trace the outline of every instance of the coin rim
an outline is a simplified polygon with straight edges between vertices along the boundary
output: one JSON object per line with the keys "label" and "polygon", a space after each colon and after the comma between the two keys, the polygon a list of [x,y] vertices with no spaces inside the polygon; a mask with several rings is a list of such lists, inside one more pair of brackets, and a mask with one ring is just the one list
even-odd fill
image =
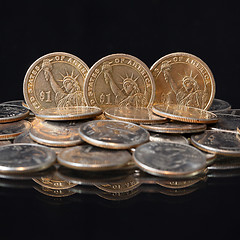
{"label": "coin rim", "polygon": [[[208,103],[204,109],[204,110],[208,110],[212,104],[213,100],[215,96],[216,90],[216,86],[214,77],[212,72],[208,65],[201,59],[198,57],[192,54],[184,52],[175,52],[168,54],[162,57],[153,63],[154,64],[150,67],[150,71],[153,72],[155,68],[159,65],[159,63],[170,57],[179,56],[183,56],[190,57],[197,60],[198,61],[208,70],[212,85],[211,89],[212,89],[211,95]],[[155,78],[154,80],[156,81]]]}

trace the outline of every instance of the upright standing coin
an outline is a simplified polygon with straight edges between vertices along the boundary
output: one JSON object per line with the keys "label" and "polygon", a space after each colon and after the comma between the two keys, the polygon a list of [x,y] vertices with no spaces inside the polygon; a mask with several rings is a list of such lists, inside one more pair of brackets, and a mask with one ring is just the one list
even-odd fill
{"label": "upright standing coin", "polygon": [[21,120],[21,121],[0,124],[0,139],[12,139],[24,132],[29,130],[31,126],[31,123],[25,120]]}
{"label": "upright standing coin", "polygon": [[212,73],[208,66],[199,58],[189,53],[177,52],[165,56],[156,61],[151,68],[156,85],[156,92],[155,103],[166,104],[177,104],[194,107],[207,110],[211,105],[215,95],[215,81]]}
{"label": "upright standing coin", "polygon": [[236,128],[240,126],[240,116],[232,115],[228,114],[224,114],[216,113],[218,118],[218,122],[210,126],[210,129],[215,130],[222,130],[231,131],[235,131],[238,129]]}
{"label": "upright standing coin", "polygon": [[223,100],[214,98],[212,104],[209,109],[209,111],[215,112],[219,112],[231,109],[231,105],[227,102]]}
{"label": "upright standing coin", "polygon": [[159,124],[140,124],[140,126],[148,130],[149,131],[163,133],[184,134],[185,133],[195,133],[204,131],[207,128],[205,124],[187,123],[182,122],[178,121],[170,121],[165,123]]}
{"label": "upright standing coin", "polygon": [[61,108],[55,108],[45,109],[40,112],[37,114],[35,115],[39,118],[47,120],[57,121],[76,120],[84,119],[93,118],[101,114],[102,112],[102,110],[101,109],[97,107],[83,106],[73,106],[75,107]]}
{"label": "upright standing coin", "polygon": [[29,115],[29,110],[21,106],[5,104],[0,104],[0,123],[5,123],[17,121],[21,120],[25,118]]}
{"label": "upright standing coin", "polygon": [[165,118],[160,117],[152,112],[151,108],[140,107],[138,108],[130,106],[131,107],[123,106],[121,107],[113,107],[105,109],[104,113],[105,115],[106,116],[111,119],[115,119],[129,122],[138,123],[162,123],[167,121],[167,119]]}
{"label": "upright standing coin", "polygon": [[149,140],[149,133],[144,129],[135,124],[121,121],[107,120],[97,120],[93,121],[87,122],[80,126],[79,132],[82,139],[90,144],[100,147],[112,149],[129,149],[132,147],[134,147],[146,142]]}
{"label": "upright standing coin", "polygon": [[78,131],[79,128],[83,122],[71,121],[60,122],[50,121],[39,121],[39,122],[32,126],[29,133],[30,137],[35,141],[41,144],[49,146],[58,147],[62,147],[73,146],[82,143],[83,141],[80,137]]}
{"label": "upright standing coin", "polygon": [[193,176],[199,174],[206,166],[206,156],[197,149],[191,146],[183,144],[164,142],[150,142],[140,146],[136,148],[136,150],[133,155],[134,159],[136,163],[142,170],[154,175],[166,177],[175,177],[173,178],[182,177]]}
{"label": "upright standing coin", "polygon": [[232,132],[217,131],[211,130],[206,130],[205,132],[200,134],[194,135],[191,136],[191,143],[198,148],[204,151],[206,151],[212,153],[234,156],[240,156],[240,141],[235,137],[239,134]]}
{"label": "upright standing coin", "polygon": [[157,104],[152,107],[153,112],[157,114],[158,115],[169,118],[175,120],[192,123],[206,123],[204,124],[214,123],[218,121],[218,120],[217,116],[213,113],[202,109],[181,105],[171,104],[166,105],[164,104]]}
{"label": "upright standing coin", "polygon": [[55,162],[56,158],[56,154],[50,149],[46,147],[32,144],[12,144],[10,145],[0,146],[0,172],[9,173],[19,173],[39,171],[47,168],[51,166]]}
{"label": "upright standing coin", "polygon": [[88,67],[82,60],[71,54],[60,52],[55,52],[43,56],[36,60],[30,67],[27,72],[25,76],[23,87],[23,91],[25,100],[27,104],[34,114],[39,113],[41,110],[50,108],[59,107],[81,106],[86,104],[83,93],[83,88],[84,80],[86,76],[88,71]]}
{"label": "upright standing coin", "polygon": [[126,150],[115,150],[99,148],[91,145],[84,144],[84,145],[73,147],[62,151],[58,156],[58,161],[60,164],[70,168],[81,170],[93,171],[97,171],[110,170],[118,168],[125,165],[129,161],[131,160],[131,154]]}
{"label": "upright standing coin", "polygon": [[146,107],[151,107],[155,96],[155,83],[152,75],[148,67],[141,61],[135,57],[125,54],[112,54],[101,59],[92,66],[88,72],[84,86],[84,93],[88,105],[93,106],[98,106],[104,110],[107,108],[115,106],[123,106]]}

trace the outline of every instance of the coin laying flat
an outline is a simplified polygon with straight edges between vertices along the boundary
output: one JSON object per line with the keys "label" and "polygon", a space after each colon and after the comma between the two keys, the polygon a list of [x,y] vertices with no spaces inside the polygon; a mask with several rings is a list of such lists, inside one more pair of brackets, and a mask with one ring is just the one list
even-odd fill
{"label": "coin laying flat", "polygon": [[131,154],[126,150],[115,150],[99,148],[94,146],[84,144],[80,146],[73,147],[62,151],[58,156],[58,162],[66,167],[75,169],[91,171],[95,171],[110,170],[118,168],[127,164],[127,162],[131,160]]}
{"label": "coin laying flat", "polygon": [[78,131],[79,127],[84,123],[80,121],[66,121],[62,122],[50,121],[40,121],[33,125],[29,132],[30,137],[35,141],[41,144],[49,146],[58,147],[62,147],[73,146],[78,144],[83,143],[83,141],[80,137]]}
{"label": "coin laying flat", "polygon": [[7,101],[0,104],[14,105],[22,106],[23,100],[11,100],[13,101]]}
{"label": "coin laying flat", "polygon": [[218,113],[224,114],[228,114],[233,115],[240,116],[240,109],[227,109],[229,110],[224,110]]}
{"label": "coin laying flat", "polygon": [[240,116],[226,114],[222,114],[218,113],[217,112],[218,122],[210,126],[210,129],[215,130],[222,130],[231,131],[235,131],[238,129],[236,128],[240,126]]}
{"label": "coin laying flat", "polygon": [[166,118],[158,117],[160,116],[154,114],[150,108],[140,107],[139,108],[128,106],[130,107],[124,106],[120,107],[113,107],[105,109],[104,113],[107,118],[130,122],[137,123],[160,123],[165,122],[168,120]]}
{"label": "coin laying flat", "polygon": [[31,126],[31,123],[25,120],[20,120],[22,121],[18,121],[9,123],[0,123],[0,139],[12,139],[24,132],[29,130]]}
{"label": "coin laying flat", "polygon": [[24,79],[23,88],[24,98],[28,106],[34,114],[38,113],[44,109],[59,107],[63,107],[67,108],[73,106],[82,106],[87,105],[83,93],[83,83],[89,68],[82,60],[75,56],[71,54],[62,52],[53,52],[45,55],[36,60],[29,68],[26,74]]}
{"label": "coin laying flat", "polygon": [[70,120],[77,120],[84,119],[93,118],[101,114],[102,112],[102,110],[101,109],[97,107],[83,106],[74,106],[76,107],[72,107],[64,108],[66,107],[60,108],[53,108],[45,109],[36,114],[37,117],[42,119],[49,120],[61,121]]}
{"label": "coin laying flat", "polygon": [[175,52],[177,53],[172,53],[165,56],[156,61],[151,68],[151,71],[155,80],[156,86],[156,92],[155,103],[160,104],[173,104],[189,106],[207,110],[211,105],[215,95],[215,81],[212,73],[208,66],[199,58],[191,54],[187,53],[179,52]]}
{"label": "coin laying flat", "polygon": [[170,133],[177,134],[192,133],[203,132],[208,127],[204,124],[188,123],[177,121],[170,121],[165,123],[159,124],[140,124],[140,126],[148,130],[149,131],[163,133]]}
{"label": "coin laying flat", "polygon": [[132,147],[137,146],[149,140],[149,133],[144,129],[135,124],[121,121],[109,120],[95,120],[97,121],[92,121],[84,123],[80,126],[79,131],[81,138],[85,141],[95,146],[112,149],[128,149]]}
{"label": "coin laying flat", "polygon": [[113,54],[102,58],[91,67],[86,77],[84,84],[84,93],[86,100],[88,106],[97,106],[104,110],[107,108],[115,106],[151,107],[154,100],[155,94],[155,83],[152,75],[148,67],[140,60],[130,55],[124,54]]}
{"label": "coin laying flat", "polygon": [[2,145],[6,145],[11,144],[11,141],[9,140],[0,140],[0,147]]}
{"label": "coin laying flat", "polygon": [[231,132],[220,131],[208,130],[204,131],[206,132],[196,135],[192,135],[191,138],[191,143],[198,148],[204,151],[206,151],[212,153],[234,156],[240,156],[240,141],[236,138],[237,133]]}
{"label": "coin laying flat", "polygon": [[55,162],[56,158],[56,154],[50,149],[46,147],[32,144],[12,144],[10,145],[0,146],[0,172],[9,173],[19,173],[39,171],[47,168],[51,166]]}
{"label": "coin laying flat", "polygon": [[216,112],[224,111],[227,110],[231,109],[231,105],[227,102],[223,100],[219,99],[215,99],[217,98],[213,99],[212,105],[210,106],[209,111]]}
{"label": "coin laying flat", "polygon": [[23,107],[15,105],[4,104],[0,104],[0,123],[5,123],[12,122],[24,119],[25,118],[29,115],[29,110]]}
{"label": "coin laying flat", "polygon": [[186,122],[195,123],[206,123],[204,124],[214,123],[218,121],[218,120],[217,116],[213,113],[200,109],[181,105],[171,104],[166,105],[162,104],[155,104],[152,108],[153,112],[158,115],[169,118],[175,120]]}
{"label": "coin laying flat", "polygon": [[213,165],[209,166],[208,168],[212,170],[225,170],[240,169],[240,157],[234,157],[228,156],[218,155],[216,160]]}
{"label": "coin laying flat", "polygon": [[149,174],[166,177],[176,177],[193,176],[197,174],[203,170],[206,166],[206,157],[197,149],[191,146],[183,144],[164,142],[150,142],[137,147],[135,153],[134,151],[133,157],[137,165],[144,171],[148,172]]}
{"label": "coin laying flat", "polygon": [[189,144],[188,140],[184,136],[175,134],[171,134],[155,133],[150,133],[150,141],[157,142],[173,142],[183,144]]}

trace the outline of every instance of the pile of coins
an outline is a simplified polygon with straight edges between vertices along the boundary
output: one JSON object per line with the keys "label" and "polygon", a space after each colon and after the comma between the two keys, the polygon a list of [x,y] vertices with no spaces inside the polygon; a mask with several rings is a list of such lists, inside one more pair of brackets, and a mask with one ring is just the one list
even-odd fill
{"label": "pile of coins", "polygon": [[[167,55],[159,59],[150,69],[141,61],[135,57],[125,54],[114,54],[104,57],[95,63],[90,69],[80,58],[67,53],[57,52],[45,55],[34,62],[27,71],[23,84],[24,101],[19,100],[0,103],[0,174],[2,178],[22,178],[29,176],[37,183],[42,182],[34,176],[43,177],[46,173],[49,185],[41,184],[44,188],[56,189],[49,179],[54,178],[61,182],[58,186],[61,190],[76,187],[76,185],[96,185],[107,192],[118,192],[110,186],[118,186],[118,190],[125,193],[134,189],[142,183],[159,183],[170,189],[183,189],[191,187],[209,176],[217,176],[226,174],[225,170],[238,170],[240,166],[240,118],[238,109],[232,109],[228,102],[215,98],[215,81],[210,69],[202,60],[191,54],[179,52]],[[121,184],[117,182],[124,178],[129,180],[130,176],[134,176],[135,181],[131,180],[132,184]],[[54,173],[49,174],[50,169],[54,169]]]}

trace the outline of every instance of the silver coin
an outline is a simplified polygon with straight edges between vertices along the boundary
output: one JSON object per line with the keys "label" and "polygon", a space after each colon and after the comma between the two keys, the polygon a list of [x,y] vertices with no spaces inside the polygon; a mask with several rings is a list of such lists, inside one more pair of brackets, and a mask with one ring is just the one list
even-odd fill
{"label": "silver coin", "polygon": [[201,132],[205,130],[206,130],[207,126],[204,124],[191,123],[187,123],[176,121],[170,121],[170,122],[159,124],[140,124],[140,126],[148,130],[149,131],[163,133],[183,134],[184,133],[194,133]]}
{"label": "silver coin", "polygon": [[222,131],[206,130],[205,132],[200,134],[194,135],[191,136],[191,143],[196,147],[202,150],[207,152],[219,154],[233,156],[240,156],[240,141],[236,138],[237,133],[231,132]]}
{"label": "silver coin", "polygon": [[240,169],[240,157],[224,156],[218,155],[213,165],[209,166],[208,169],[215,170],[225,170],[236,169]]}
{"label": "silver coin", "polygon": [[114,106],[116,107],[107,108],[104,112],[105,116],[111,119],[113,119],[130,122],[135,123],[157,123],[165,122],[168,120],[165,118],[161,117],[154,114],[150,108],[142,107],[138,107],[138,108],[130,106],[124,106],[120,107],[118,106]]}
{"label": "silver coin", "polygon": [[32,144],[12,144],[10,145],[0,146],[0,172],[9,173],[18,173],[31,172],[43,170],[51,166],[56,161],[56,156],[55,152],[50,149],[46,147]]}
{"label": "silver coin", "polygon": [[26,118],[29,114],[29,110],[21,106],[5,104],[0,104],[0,123],[4,123],[16,121]]}
{"label": "silver coin", "polygon": [[174,134],[170,134],[154,133],[150,133],[150,141],[157,142],[173,142],[183,144],[189,144],[188,139],[181,135]]}
{"label": "silver coin", "polygon": [[74,147],[61,151],[58,157],[58,162],[62,165],[70,168],[83,170],[94,171],[98,171],[115,169],[125,165],[129,161],[130,161],[132,157],[130,153],[126,150],[117,150],[105,149],[85,144],[83,145]]}
{"label": "silver coin", "polygon": [[25,120],[20,120],[22,121],[18,121],[9,123],[0,123],[0,139],[13,139],[17,136],[24,132],[29,130],[31,126],[31,123]]}
{"label": "silver coin", "polygon": [[217,113],[218,118],[218,122],[210,126],[209,125],[209,129],[216,130],[236,131],[238,129],[236,128],[240,126],[240,116],[225,114],[223,114]]}
{"label": "silver coin", "polygon": [[149,141],[149,134],[146,130],[135,124],[121,121],[107,120],[97,120],[93,121],[87,122],[80,126],[79,131],[81,138],[85,141],[95,146],[112,149],[129,149],[132,147],[134,147],[146,142]]}
{"label": "silver coin", "polygon": [[93,118],[103,113],[101,109],[97,107],[83,106],[74,106],[76,107],[72,107],[64,108],[65,107],[59,108],[54,108],[44,109],[38,113],[36,113],[36,116],[39,118],[47,120],[61,121],[70,120],[77,120],[84,119]]}
{"label": "silver coin", "polygon": [[11,141],[9,140],[0,140],[0,146],[5,145],[11,144]]}
{"label": "silver coin", "polygon": [[136,148],[136,150],[133,155],[135,161],[139,168],[153,175],[161,176],[166,177],[175,177],[173,178],[192,176],[196,175],[206,167],[206,156],[197,149],[191,146],[184,144],[173,143],[163,142],[150,142],[140,146]]}
{"label": "silver coin", "polygon": [[231,105],[227,102],[223,100],[219,99],[214,99],[211,106],[210,107],[208,111],[215,112],[217,112],[229,109],[231,108]]}
{"label": "silver coin", "polygon": [[23,100],[13,100],[11,101],[6,101],[0,104],[16,105],[21,106],[22,106]]}
{"label": "silver coin", "polygon": [[81,121],[66,121],[62,122],[50,121],[37,121],[32,127],[29,132],[30,137],[35,141],[41,144],[49,146],[58,147],[62,147],[73,146],[78,144],[83,143],[83,141],[79,135],[78,131],[79,127],[84,123]]}

